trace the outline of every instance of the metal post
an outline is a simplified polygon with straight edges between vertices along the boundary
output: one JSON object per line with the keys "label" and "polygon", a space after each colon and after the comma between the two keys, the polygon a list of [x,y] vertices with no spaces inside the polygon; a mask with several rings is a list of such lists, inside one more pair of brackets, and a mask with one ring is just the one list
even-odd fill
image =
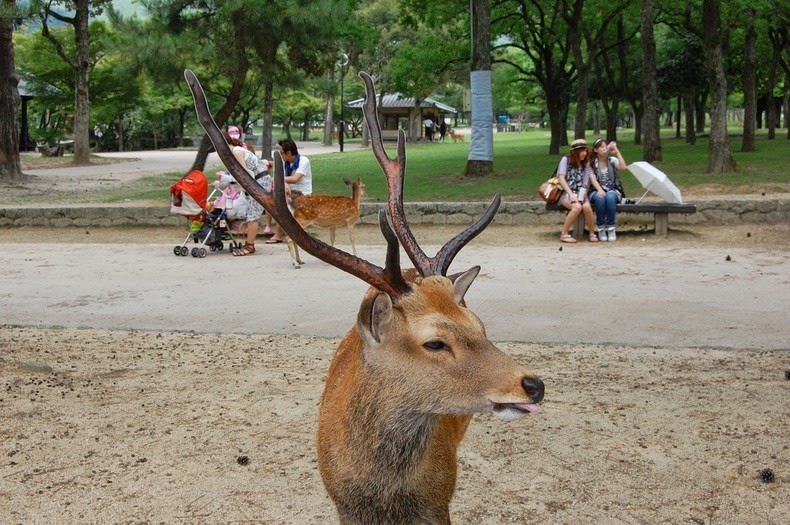
{"label": "metal post", "polygon": [[338,138],[339,142],[339,150],[341,153],[344,152],[344,107],[343,109],[344,101],[343,87],[344,83],[344,67],[341,67],[341,79],[340,86],[341,84],[340,101],[340,120],[338,128],[339,130]]}
{"label": "metal post", "polygon": [[349,61],[348,55],[342,52],[338,62],[340,69],[340,120],[338,124],[338,133],[339,151],[344,153],[344,131],[345,127],[344,116],[344,81],[345,69]]}

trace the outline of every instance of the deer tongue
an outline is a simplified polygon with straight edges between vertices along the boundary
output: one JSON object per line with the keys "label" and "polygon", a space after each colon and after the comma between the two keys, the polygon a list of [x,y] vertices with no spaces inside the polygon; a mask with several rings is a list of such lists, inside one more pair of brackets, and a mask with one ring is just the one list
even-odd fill
{"label": "deer tongue", "polygon": [[521,410],[532,413],[536,413],[540,411],[539,405],[535,404],[521,403],[519,404],[515,404],[513,405]]}

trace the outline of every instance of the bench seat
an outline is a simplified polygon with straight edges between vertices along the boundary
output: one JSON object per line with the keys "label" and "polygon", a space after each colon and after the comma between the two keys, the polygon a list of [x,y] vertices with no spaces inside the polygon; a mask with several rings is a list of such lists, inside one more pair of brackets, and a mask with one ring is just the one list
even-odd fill
{"label": "bench seat", "polygon": [[[624,213],[634,214],[645,213],[651,213],[654,215],[655,232],[656,235],[666,236],[668,232],[669,214],[673,213],[692,214],[697,212],[696,206],[692,204],[680,204],[647,202],[649,203],[631,204],[617,204],[617,214]],[[577,218],[573,227],[573,234],[578,240],[583,237],[585,226],[583,214],[580,214]],[[563,206],[556,204],[552,204],[546,203],[546,211],[555,211],[568,212]]]}

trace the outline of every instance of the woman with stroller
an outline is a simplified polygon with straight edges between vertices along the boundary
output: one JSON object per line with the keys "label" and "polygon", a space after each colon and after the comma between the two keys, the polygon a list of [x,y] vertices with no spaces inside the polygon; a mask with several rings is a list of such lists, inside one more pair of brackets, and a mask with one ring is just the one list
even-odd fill
{"label": "woman with stroller", "polygon": [[[229,145],[234,156],[247,171],[267,192],[271,191],[271,178],[268,172],[268,162],[259,158],[242,144],[239,137],[225,132],[224,134],[226,141]],[[263,214],[263,206],[252,197],[247,195],[248,206],[245,219],[247,231],[245,244],[232,252],[234,256],[244,256],[254,254],[256,250],[254,245],[259,226],[259,221]]]}
{"label": "woman with stroller", "polygon": [[595,209],[598,238],[602,241],[616,241],[616,212],[617,204],[624,197],[617,189],[623,187],[619,179],[618,169],[627,169],[626,163],[615,142],[607,143],[605,139],[599,138],[594,142],[593,151],[593,158],[591,163],[592,175],[591,182],[596,191],[591,195],[591,203]]}

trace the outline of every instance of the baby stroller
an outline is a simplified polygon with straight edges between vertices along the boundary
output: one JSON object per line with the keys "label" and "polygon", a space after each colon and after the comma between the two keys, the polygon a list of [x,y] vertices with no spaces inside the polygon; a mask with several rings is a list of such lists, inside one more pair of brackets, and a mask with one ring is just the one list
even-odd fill
{"label": "baby stroller", "polygon": [[[232,195],[232,190],[217,187],[208,195],[208,182],[202,171],[194,170],[170,187],[171,199],[171,212],[185,217],[188,221],[188,232],[186,237],[180,245],[174,246],[173,253],[178,256],[186,256],[191,253],[192,257],[203,258],[208,254],[207,247],[212,251],[220,251],[224,249],[223,238],[231,240],[231,250],[241,247],[242,243],[235,240],[229,225],[230,221],[224,209],[214,206],[220,197],[214,198],[219,194],[227,200]],[[190,250],[186,247],[191,238],[197,245]]]}

